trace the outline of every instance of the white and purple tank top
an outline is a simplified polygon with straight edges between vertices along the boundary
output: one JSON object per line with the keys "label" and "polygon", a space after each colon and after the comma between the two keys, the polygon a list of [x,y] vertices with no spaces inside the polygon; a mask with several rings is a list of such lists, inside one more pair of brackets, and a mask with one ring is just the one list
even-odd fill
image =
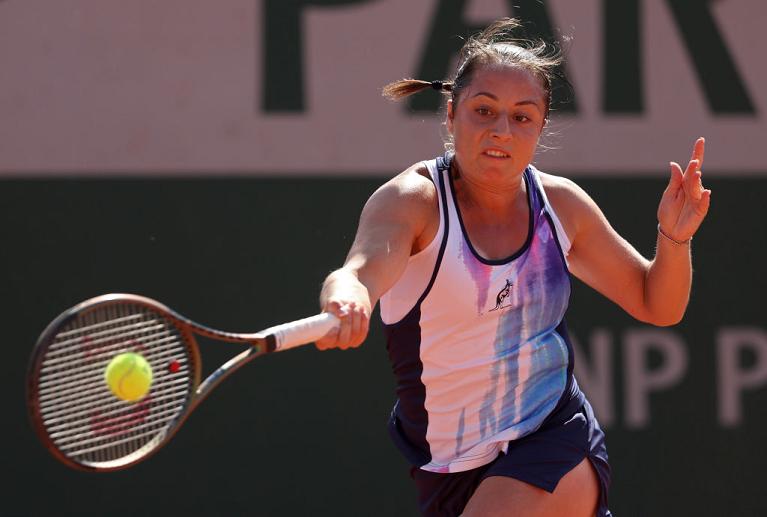
{"label": "white and purple tank top", "polygon": [[455,198],[449,166],[452,154],[425,163],[438,192],[440,217],[438,233],[426,248],[410,258],[402,278],[379,300],[389,354],[397,383],[398,400],[391,415],[390,428],[393,439],[411,463],[431,472],[461,472],[489,463],[512,441],[536,431],[555,410],[572,403],[582,404],[583,397],[572,376],[573,354],[563,320],[570,296],[570,278],[565,259],[570,244],[546,197],[536,169],[530,165],[524,172],[530,217],[526,243],[512,256],[499,260],[486,260],[475,251],[466,233]]}

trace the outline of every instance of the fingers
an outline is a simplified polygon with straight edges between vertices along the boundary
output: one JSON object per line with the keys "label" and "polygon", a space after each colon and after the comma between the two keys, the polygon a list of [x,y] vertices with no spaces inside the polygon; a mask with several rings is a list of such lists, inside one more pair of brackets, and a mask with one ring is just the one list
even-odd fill
{"label": "fingers", "polygon": [[[685,194],[683,190],[684,174],[679,164],[675,162],[670,162],[670,175],[669,182],[663,193],[658,207],[657,214],[659,222],[663,223],[665,222],[667,226],[675,221],[679,212],[684,204]],[[672,218],[674,220],[669,222]]]}
{"label": "fingers", "polygon": [[678,191],[682,187],[684,178],[684,174],[679,164],[675,162],[670,162],[670,178],[669,183],[665,191],[675,196]]}
{"label": "fingers", "polygon": [[700,181],[700,173],[698,169],[698,160],[691,160],[688,165],[684,173],[683,184],[684,191],[687,198],[696,200],[700,199],[700,191],[696,188]]}
{"label": "fingers", "polygon": [[710,204],[711,190],[705,189],[702,194],[700,202],[696,208],[697,212],[700,217],[705,217],[708,211]]}
{"label": "fingers", "polygon": [[700,169],[700,162],[691,159],[684,174],[684,190],[687,197],[698,202],[701,198],[705,189],[702,184],[702,173]]}
{"label": "fingers", "polygon": [[705,148],[705,141],[702,137],[695,142],[691,158],[683,172],[680,165],[674,162],[670,162],[671,176],[658,208],[658,219],[663,228],[677,236],[678,240],[685,240],[695,232],[709,210],[711,191],[703,187],[701,169]]}
{"label": "fingers", "polygon": [[703,137],[699,137],[696,141],[694,145],[692,154],[690,160],[697,160],[699,164],[699,169],[702,168],[704,156],[705,148],[705,140]]}
{"label": "fingers", "polygon": [[344,303],[337,301],[329,301],[325,308],[325,312],[331,312],[339,318],[339,324],[335,329],[330,331],[326,336],[316,342],[317,349],[326,350],[333,348],[347,349],[360,346],[367,336],[369,327],[370,310],[364,306],[353,302]]}
{"label": "fingers", "polygon": [[[704,190],[702,183],[702,175],[701,171],[705,150],[705,139],[700,136],[696,141],[693,147],[691,158],[682,176],[683,180],[682,186],[686,197],[695,201],[700,201],[702,197]],[[672,162],[672,175],[676,168],[682,169]]]}

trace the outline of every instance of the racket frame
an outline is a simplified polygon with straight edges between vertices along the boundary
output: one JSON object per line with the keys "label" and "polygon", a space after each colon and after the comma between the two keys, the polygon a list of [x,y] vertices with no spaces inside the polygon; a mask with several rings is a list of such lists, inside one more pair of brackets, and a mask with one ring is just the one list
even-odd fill
{"label": "racket frame", "polygon": [[[220,383],[240,368],[258,356],[304,344],[303,339],[278,345],[280,338],[280,329],[292,324],[279,325],[257,333],[235,333],[218,330],[197,323],[179,314],[163,304],[147,297],[133,294],[113,293],[95,297],[80,303],[63,312],[47,326],[38,339],[31,356],[27,372],[26,395],[28,412],[32,426],[43,444],[55,458],[68,466],[78,470],[96,472],[105,472],[125,469],[152,456],[171,439],[194,410]],[[76,461],[59,450],[44,425],[39,399],[38,383],[46,351],[51,346],[59,332],[77,317],[107,305],[124,304],[143,306],[161,315],[177,329],[193,363],[190,388],[180,413],[155,438],[132,453],[110,463],[114,464],[97,466]],[[221,341],[250,345],[247,349],[227,361],[203,380],[201,358],[196,336],[201,336]],[[335,324],[335,318],[326,313],[302,321],[321,319]]]}

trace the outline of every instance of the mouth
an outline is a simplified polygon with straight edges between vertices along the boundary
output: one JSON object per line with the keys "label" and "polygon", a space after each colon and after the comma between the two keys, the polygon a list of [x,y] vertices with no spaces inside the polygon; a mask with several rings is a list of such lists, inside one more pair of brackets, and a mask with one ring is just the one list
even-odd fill
{"label": "mouth", "polygon": [[511,156],[507,153],[503,151],[495,149],[490,149],[483,151],[482,155],[488,156],[492,158],[502,158],[500,159],[510,158]]}

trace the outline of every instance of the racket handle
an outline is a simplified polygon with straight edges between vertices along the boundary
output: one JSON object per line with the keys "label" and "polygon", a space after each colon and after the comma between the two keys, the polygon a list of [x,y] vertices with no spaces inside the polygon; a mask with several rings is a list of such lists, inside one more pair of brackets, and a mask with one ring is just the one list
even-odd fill
{"label": "racket handle", "polygon": [[275,340],[275,351],[280,351],[289,349],[294,347],[313,342],[324,337],[327,333],[338,325],[338,319],[333,313],[322,313],[314,316],[275,326],[262,332],[267,335],[273,335]]}

